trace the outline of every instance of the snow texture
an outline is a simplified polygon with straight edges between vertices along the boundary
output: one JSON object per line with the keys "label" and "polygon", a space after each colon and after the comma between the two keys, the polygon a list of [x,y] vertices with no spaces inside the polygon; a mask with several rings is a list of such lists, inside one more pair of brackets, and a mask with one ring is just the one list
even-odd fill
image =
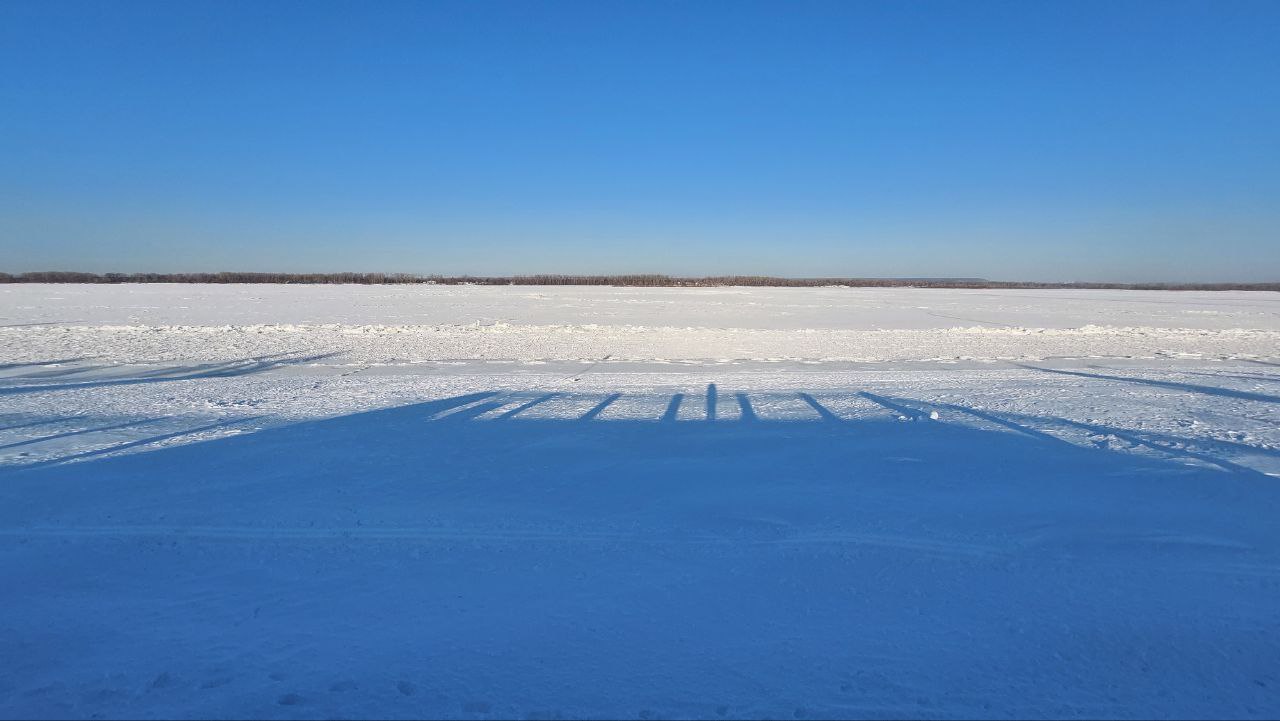
{"label": "snow texture", "polygon": [[1280,701],[1280,294],[859,289],[692,289],[31,285],[0,289],[0,717],[826,718],[831,717],[1276,717]]}

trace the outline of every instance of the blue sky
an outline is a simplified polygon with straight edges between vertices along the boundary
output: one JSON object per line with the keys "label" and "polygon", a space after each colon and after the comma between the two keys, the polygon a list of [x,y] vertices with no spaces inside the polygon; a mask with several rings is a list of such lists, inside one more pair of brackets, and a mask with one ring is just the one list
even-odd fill
{"label": "blue sky", "polygon": [[460,273],[583,272],[751,273],[800,276],[961,276],[1037,280],[1280,280],[1280,2],[605,2],[144,2],[6,1],[0,4],[0,270],[178,271],[182,270],[385,271]]}

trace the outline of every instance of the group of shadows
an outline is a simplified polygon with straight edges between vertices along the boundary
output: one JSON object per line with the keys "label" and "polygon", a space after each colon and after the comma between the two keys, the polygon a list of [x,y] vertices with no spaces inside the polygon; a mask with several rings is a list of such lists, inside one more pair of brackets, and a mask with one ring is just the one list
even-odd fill
{"label": "group of shadows", "polygon": [[[536,396],[511,408],[506,408],[511,402],[511,395],[489,392],[466,404],[462,408],[448,409],[438,414],[436,418],[451,417],[457,419],[487,417],[499,420],[509,420],[553,400],[568,398],[570,394],[562,392],[551,392]],[[623,393],[615,392],[605,396],[575,419],[579,421],[590,421],[596,419],[623,397]],[[662,422],[676,422],[679,418],[681,409],[687,397],[685,393],[676,392],[666,401],[664,410],[658,419]],[[743,392],[733,393],[742,422],[752,422],[760,420],[749,395]],[[705,396],[705,421],[717,421],[720,397],[715,383],[707,384]],[[824,420],[833,422],[841,420],[809,393],[799,392],[794,395],[806,404]],[[880,402],[886,399],[862,392],[863,397],[879,402],[886,408],[894,409],[893,403]]]}
{"label": "group of shadows", "polygon": [[[225,361],[185,365],[167,365],[148,371],[117,376],[122,366],[93,363],[94,358],[88,356],[38,361],[0,363],[0,395],[8,395],[93,388],[98,387],[250,376],[288,367],[320,362],[342,355],[342,351],[316,354],[290,351],[279,353]],[[1177,391],[1268,403],[1280,403],[1280,396],[1216,386],[1075,370],[1057,369],[1014,363],[1016,367],[1040,373],[1122,383],[1128,383]],[[1257,383],[1280,382],[1280,376],[1273,373],[1213,373],[1191,372],[1192,375]],[[1280,367],[1280,363],[1243,358],[1238,362],[1270,367]]]}
{"label": "group of shadows", "polygon": [[[1216,439],[1182,437],[1044,415],[997,412],[955,404],[925,401],[863,391],[851,394],[888,412],[880,415],[880,420],[943,421],[932,425],[971,426],[1011,432],[1040,443],[1094,446],[1111,450],[1139,449],[1232,472],[1257,473],[1226,457],[1278,455],[1273,449]],[[322,361],[340,354],[307,354],[296,351],[228,361],[164,367],[116,376],[121,367],[93,364],[88,357],[0,364],[0,395],[62,391],[99,387],[249,376],[287,367]],[[556,427],[596,420],[624,396],[617,392],[594,398],[581,394],[551,392],[532,396],[494,391],[347,416],[353,422],[374,422],[379,414],[400,415],[412,413],[427,420],[525,420]],[[1255,390],[1249,390],[1085,371],[1019,365],[1024,369],[1052,375],[1143,386],[1265,404],[1280,402],[1280,396],[1256,391],[1264,382],[1280,382],[1280,376],[1268,373],[1200,374],[1251,382]],[[163,432],[26,463],[17,462],[19,468],[58,464],[145,449],[198,434],[213,436],[233,430],[250,430],[257,417],[238,417],[187,428],[165,428]],[[721,394],[713,382],[697,400],[709,423],[735,416],[734,425],[763,427],[779,421],[761,417],[748,392]],[[75,427],[43,435],[0,441],[0,452],[32,448],[52,441],[157,424],[170,418],[124,420],[96,427]],[[876,418],[844,419],[811,392],[788,394],[812,412],[785,421],[794,427],[801,420],[818,421],[832,427],[866,426]],[[691,419],[690,408],[681,409],[693,398],[679,391],[665,399],[660,415],[645,421],[668,425]],[[587,410],[572,418],[547,418],[531,411],[556,399]],[[0,427],[0,432],[73,423],[75,418],[45,418]],[[333,424],[341,418],[290,425],[300,433],[316,424]],[[1243,361],[1262,366],[1280,366],[1266,361]],[[725,404],[733,404],[735,413],[721,412]],[[682,433],[690,433],[689,423],[681,423]],[[775,400],[779,393],[759,393]],[[1106,442],[1086,440],[1102,437]]]}
{"label": "group of shadows", "polygon": [[[756,718],[971,716],[1270,716],[1276,709],[1274,597],[1280,575],[1278,479],[1226,459],[1277,451],[1203,437],[1185,438],[1082,421],[933,402],[886,390],[721,392],[714,384],[690,393],[518,393],[492,390],[258,429],[241,417],[22,465],[0,466],[0,540],[5,540],[9,645],[25,654],[5,686],[53,690],[11,697],[15,715],[330,717],[407,713],[385,703],[424,703],[413,715],[524,716],[529,709],[565,709],[567,716]],[[250,431],[187,444],[179,436],[235,428]],[[58,427],[28,415],[11,417],[8,429]],[[44,438],[0,442],[29,448],[45,440],[103,430],[79,428]],[[618,411],[641,407],[654,411],[641,419]],[[784,404],[804,418],[775,419]],[[1276,401],[1241,397],[1232,406]]]}
{"label": "group of shadows", "polygon": [[0,386],[0,395],[9,395],[167,382],[250,376],[285,367],[318,362],[340,355],[340,353],[307,354],[293,351],[234,360],[184,365],[166,365],[152,370],[116,375],[123,367],[109,364],[94,363],[94,357],[80,357],[30,362],[0,363],[0,382],[20,381]]}
{"label": "group of shadows", "polygon": [[[95,359],[89,356],[37,361],[0,363],[0,395],[6,395],[94,388],[99,387],[248,376],[288,367],[320,362],[342,355],[342,351],[316,354],[290,351],[227,361],[185,365],[166,365],[152,370],[120,376],[114,375],[123,368],[117,365],[92,363]],[[1177,391],[1269,403],[1280,403],[1280,396],[1216,386],[1075,370],[1057,369],[1014,363],[1016,367],[1041,373],[1147,386]],[[1213,373],[1191,372],[1187,374],[1255,383],[1280,382],[1280,376],[1273,373]],[[1238,362],[1270,367],[1280,367],[1280,363],[1243,358]]]}
{"label": "group of shadows", "polygon": [[[323,437],[330,448],[359,444],[384,447],[386,452],[402,456],[417,454],[439,442],[466,443],[483,434],[485,447],[520,441],[527,434],[597,433],[641,435],[659,447],[674,437],[685,443],[703,433],[733,438],[818,436],[832,440],[851,435],[908,433],[918,443],[959,440],[945,437],[979,434],[965,442],[1008,444],[1011,436],[1040,448],[1077,449],[1113,453],[1117,451],[1256,477],[1267,475],[1236,461],[1280,458],[1280,451],[1267,447],[1205,437],[1189,437],[1045,415],[1032,415],[862,391],[813,393],[756,391],[722,394],[713,382],[700,394],[675,393],[671,395],[609,393],[603,396],[583,393],[486,391],[409,405],[275,427],[258,427],[259,415],[229,418],[192,427],[172,428],[173,418],[140,419],[57,431],[58,424],[75,423],[71,418],[47,418],[0,426],[0,432],[47,426],[55,432],[0,442],[0,451],[39,449],[38,445],[84,435],[85,445],[66,454],[37,454],[31,462],[11,461],[10,469],[28,469],[118,455],[155,453],[185,441],[198,441],[210,454],[225,446],[273,442],[280,438],[309,442]],[[155,434],[109,443],[95,443],[90,434],[129,430],[160,423],[169,424]],[[637,417],[631,404],[623,412],[600,417],[623,398],[655,410],[654,416]],[[864,406],[852,418],[842,410],[852,400]],[[759,414],[752,395],[769,402],[769,414]],[[792,406],[779,415],[778,407],[788,402]],[[547,413],[554,400],[555,412]]]}

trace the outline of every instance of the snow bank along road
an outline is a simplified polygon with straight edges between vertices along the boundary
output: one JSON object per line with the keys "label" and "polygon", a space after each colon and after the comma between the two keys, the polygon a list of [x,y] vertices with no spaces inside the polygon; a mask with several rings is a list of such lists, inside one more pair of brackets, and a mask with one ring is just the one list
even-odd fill
{"label": "snow bank along road", "polygon": [[0,286],[0,717],[225,716],[680,717],[1277,716],[1280,706],[1280,294],[1020,291],[194,286]]}

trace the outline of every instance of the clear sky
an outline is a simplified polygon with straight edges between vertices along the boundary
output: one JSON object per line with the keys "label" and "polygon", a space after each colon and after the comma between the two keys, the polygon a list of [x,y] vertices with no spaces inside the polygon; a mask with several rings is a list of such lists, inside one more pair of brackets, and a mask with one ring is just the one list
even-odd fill
{"label": "clear sky", "polygon": [[384,271],[498,274],[531,272],[983,277],[1016,280],[1280,280],[1280,2],[1155,1],[757,2],[530,2],[118,1],[0,1],[0,270],[183,271],[187,270]]}

